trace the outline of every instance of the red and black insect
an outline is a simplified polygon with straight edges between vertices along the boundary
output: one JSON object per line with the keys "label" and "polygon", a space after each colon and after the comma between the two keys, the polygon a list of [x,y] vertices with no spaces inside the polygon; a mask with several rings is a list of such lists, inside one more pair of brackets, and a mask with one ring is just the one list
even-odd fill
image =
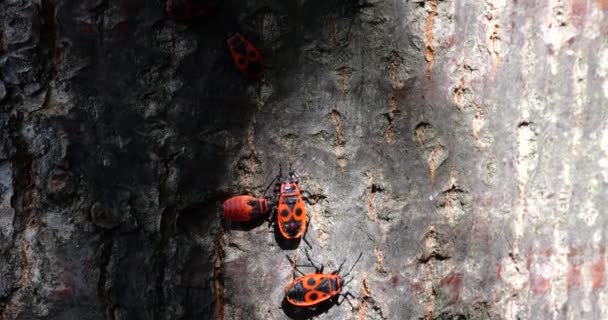
{"label": "red and black insect", "polygon": [[240,33],[236,33],[228,39],[227,42],[231,55],[238,70],[247,77],[254,79],[260,78],[262,76],[264,68],[263,57],[260,51]]}
{"label": "red and black insect", "polygon": [[238,195],[230,198],[224,202],[222,207],[223,211],[223,215],[225,219],[237,222],[246,222],[258,219],[269,212],[268,200],[265,198],[258,198],[247,195]]}
{"label": "red and black insect", "polygon": [[[307,274],[303,273],[297,268],[305,265],[297,265],[288,257],[294,268],[301,276],[292,280],[287,286],[285,290],[285,298],[292,306],[309,308],[316,307],[324,302],[336,298],[335,303],[338,305],[350,296],[354,298],[350,292],[341,293],[344,288],[353,278],[346,280],[348,276],[360,259],[363,253],[361,253],[349,271],[344,274],[339,274],[346,260],[341,263],[338,269],[328,274],[323,273],[324,265],[318,267],[310,257],[308,251],[305,252],[308,260],[315,269],[315,273]],[[342,301],[336,301],[341,294],[343,297]]]}
{"label": "red and black insect", "polygon": [[281,168],[279,174],[271,184],[278,179],[274,194],[279,196],[276,202],[277,206],[276,217],[276,223],[281,234],[286,240],[292,240],[301,238],[305,235],[309,222],[302,194],[299,188],[297,176],[295,171],[291,171],[291,165],[289,173],[286,177],[282,177],[282,170]]}
{"label": "red and black insect", "polygon": [[181,20],[187,20],[207,14],[210,11],[217,5],[218,1],[216,0],[167,0],[165,6],[165,10],[168,16],[174,19]]}

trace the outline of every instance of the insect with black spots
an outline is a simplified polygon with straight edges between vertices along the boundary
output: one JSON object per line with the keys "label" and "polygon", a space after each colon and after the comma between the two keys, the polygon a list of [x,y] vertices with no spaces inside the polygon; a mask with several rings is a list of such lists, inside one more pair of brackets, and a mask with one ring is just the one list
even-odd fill
{"label": "insect with black spots", "polygon": [[304,237],[310,221],[307,214],[301,191],[299,187],[297,174],[292,170],[290,164],[290,169],[287,176],[282,176],[282,168],[280,167],[279,173],[271,183],[278,180],[280,182],[275,185],[274,196],[278,195],[276,202],[277,206],[275,222],[282,237],[287,240],[296,240]]}
{"label": "insect with black spots", "polygon": [[263,57],[260,51],[248,40],[240,33],[236,33],[227,40],[228,47],[235,64],[240,73],[252,79],[257,79],[262,76],[264,69]]}
{"label": "insect with black spots", "polygon": [[165,10],[168,16],[174,19],[179,20],[188,20],[197,17],[203,16],[213,9],[217,5],[218,1],[216,0],[167,0],[165,6]]}
{"label": "insect with black spots", "polygon": [[[296,265],[289,257],[287,257],[293,266],[295,271],[299,273],[301,276],[292,280],[287,286],[285,290],[285,298],[289,304],[297,307],[312,308],[316,307],[327,301],[334,299],[336,304],[340,305],[345,299],[350,303],[349,296],[355,298],[350,292],[341,293],[344,288],[354,278],[346,279],[354,268],[362,256],[362,251],[348,272],[341,274],[340,273],[346,261],[346,259],[341,263],[338,269],[328,274],[323,273],[324,265],[317,266],[314,261],[310,258],[308,251],[306,251],[306,256],[308,260],[315,269],[315,272],[310,274],[303,274],[298,268],[306,265]],[[339,296],[343,297],[342,301],[337,301]]]}
{"label": "insect with black spots", "polygon": [[310,221],[305,205],[303,194],[308,195],[306,191],[302,192],[299,187],[298,180],[298,175],[292,170],[290,165],[289,173],[284,177],[281,165],[278,173],[270,183],[266,189],[264,196],[274,186],[272,196],[256,197],[249,195],[242,195],[234,196],[226,200],[222,205],[223,219],[235,222],[248,222],[258,220],[263,216],[268,215],[268,222],[276,227],[277,235],[277,239],[282,243],[291,246],[297,243],[298,240],[302,239],[310,246],[305,237]]}

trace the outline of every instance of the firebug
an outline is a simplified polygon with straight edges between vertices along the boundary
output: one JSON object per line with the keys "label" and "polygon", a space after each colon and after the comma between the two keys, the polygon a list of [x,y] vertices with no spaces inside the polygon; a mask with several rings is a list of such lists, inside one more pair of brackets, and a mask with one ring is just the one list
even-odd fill
{"label": "firebug", "polygon": [[236,66],[240,73],[252,79],[257,79],[262,76],[264,68],[263,57],[260,51],[248,40],[240,33],[236,33],[227,40],[227,42],[230,52]]}
{"label": "firebug", "polygon": [[279,231],[283,237],[288,240],[293,240],[301,238],[305,235],[309,222],[303,198],[298,183],[297,174],[292,170],[290,165],[290,170],[287,176],[283,177],[281,169],[279,174],[273,181],[280,181],[276,184],[275,195],[278,194],[276,202],[277,206],[276,215],[276,222]]}
{"label": "firebug", "polygon": [[[336,270],[328,274],[323,273],[324,265],[318,267],[310,257],[308,251],[305,252],[308,260],[315,269],[315,272],[310,274],[304,274],[297,268],[305,265],[297,265],[288,257],[295,269],[301,276],[294,279],[288,284],[285,290],[285,299],[292,305],[298,307],[311,308],[319,306],[321,303],[335,298],[338,305],[350,296],[354,297],[350,292],[342,293],[343,288],[354,278],[346,280],[350,273],[361,258],[361,252],[349,271],[344,274],[339,274],[346,261],[345,259]],[[337,296],[343,296],[342,301],[337,301]]]}

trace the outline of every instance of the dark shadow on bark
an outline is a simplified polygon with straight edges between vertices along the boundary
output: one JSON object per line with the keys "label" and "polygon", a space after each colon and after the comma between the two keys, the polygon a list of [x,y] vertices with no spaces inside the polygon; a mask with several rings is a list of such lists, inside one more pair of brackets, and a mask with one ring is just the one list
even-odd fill
{"label": "dark shadow on bark", "polygon": [[[50,61],[53,78],[56,74],[69,75],[57,82],[66,83],[76,105],[66,116],[50,116],[68,136],[69,144],[67,162],[72,174],[79,177],[79,188],[88,207],[101,208],[99,220],[86,211],[84,218],[92,229],[89,236],[97,239],[97,297],[101,314],[111,317],[117,312],[130,319],[164,319],[170,304],[183,303],[185,318],[208,317],[219,308],[215,287],[203,282],[213,270],[216,252],[195,243],[194,236],[211,239],[223,232],[218,205],[232,192],[217,188],[230,178],[228,166],[236,151],[241,149],[246,134],[245,130],[257,108],[247,91],[255,83],[238,73],[226,46],[227,36],[233,32],[242,32],[266,54],[276,80],[286,79],[297,65],[305,33],[314,37],[322,33],[327,17],[353,17],[358,10],[351,0],[308,1],[301,7],[292,2],[274,4],[286,14],[289,22],[281,37],[284,45],[276,52],[261,43],[261,35],[245,20],[239,21],[248,8],[239,1],[226,1],[206,16],[184,24],[167,36],[166,23],[174,23],[164,16],[162,4],[155,1],[132,0],[119,2],[102,0],[94,3],[66,0],[47,7],[44,16],[56,18],[47,30],[49,43],[42,44],[62,58]],[[275,224],[276,243],[285,250],[298,248],[301,239],[290,241],[283,239]],[[250,230],[264,223],[262,219],[248,224],[231,225],[235,230]],[[182,282],[169,285],[169,272],[184,273]],[[277,83],[276,88],[284,93],[293,90],[292,83]],[[320,306],[313,313],[298,311],[292,312],[296,318],[326,311]],[[182,270],[170,269],[178,257],[186,257]],[[240,141],[228,148],[221,140],[225,135]],[[192,38],[199,40],[195,48],[190,48],[187,41]],[[60,67],[68,70],[55,71]]]}
{"label": "dark shadow on bark", "polygon": [[[61,122],[70,139],[69,162],[80,177],[84,177],[82,186],[92,197],[90,201],[119,214],[109,225],[122,224],[120,215],[134,216],[136,223],[127,230],[116,227],[106,232],[100,225],[95,227],[105,254],[97,263],[101,276],[98,286],[98,297],[103,313],[109,316],[119,310],[129,318],[162,318],[169,303],[182,301],[187,306],[186,315],[195,317],[214,313],[215,287],[200,284],[200,278],[208,277],[215,252],[197,248],[187,236],[196,234],[211,238],[220,230],[217,206],[229,194],[216,189],[227,177],[226,164],[231,154],[215,136],[221,136],[223,130],[242,141],[255,107],[246,96],[246,87],[250,82],[237,73],[226,47],[226,35],[237,29],[236,18],[240,14],[221,10],[207,19],[198,19],[167,38],[161,34],[169,21],[155,1],[128,1],[121,4],[125,8],[122,21],[108,28],[103,22],[110,7],[117,4],[104,1],[95,6],[79,5],[79,1],[66,1],[58,5],[60,37],[69,44],[72,53],[88,59],[91,63],[76,72],[72,81],[78,106]],[[186,272],[181,284],[175,284],[175,296],[165,295],[174,289],[166,286],[167,272],[180,272],[170,269],[171,261],[178,256],[189,257],[184,267]],[[170,53],[160,48],[169,41],[176,43],[193,36],[198,38],[200,44],[187,56],[177,59],[175,48]],[[157,199],[161,215],[158,233],[150,233],[155,227],[150,220],[155,205],[149,199]],[[93,15],[92,23],[86,24],[73,17]],[[176,252],[170,251],[169,244],[173,241],[183,242]],[[167,81],[176,78],[178,89],[172,92]],[[148,203],[154,207],[143,208],[142,204]],[[111,267],[107,264],[113,260],[116,265]],[[155,291],[148,290],[153,282]],[[174,67],[177,76],[171,74]]]}
{"label": "dark shadow on bark", "polygon": [[255,220],[247,222],[234,222],[224,221],[224,223],[226,230],[251,231],[249,230],[251,230],[259,227],[263,225],[263,224],[268,221],[262,218],[260,218]]}
{"label": "dark shadow on bark", "polygon": [[300,320],[311,319],[325,313],[336,304],[339,296],[336,296],[317,305],[313,307],[298,307],[293,305],[288,302],[286,298],[282,299],[281,308],[287,316],[291,319]]}

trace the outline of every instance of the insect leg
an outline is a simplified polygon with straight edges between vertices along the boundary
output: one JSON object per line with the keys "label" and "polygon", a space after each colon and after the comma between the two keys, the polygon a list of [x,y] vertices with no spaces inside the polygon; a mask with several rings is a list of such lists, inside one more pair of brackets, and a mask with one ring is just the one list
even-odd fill
{"label": "insect leg", "polygon": [[290,263],[294,269],[294,271],[299,273],[301,276],[305,275],[305,274],[297,268],[301,267],[312,267],[314,266],[306,265],[299,265],[294,262],[288,255],[286,255],[287,259],[291,262]]}
{"label": "insect leg", "polygon": [[351,302],[349,298],[348,298],[349,296],[353,298],[354,299],[356,299],[356,297],[349,292],[339,294],[342,296],[342,300],[340,302],[339,300],[337,301],[336,302],[337,305],[341,305],[344,301],[345,300],[348,302],[352,309],[354,309],[354,307]]}
{"label": "insect leg", "polygon": [[324,265],[320,263],[319,262],[320,266],[321,267],[317,267],[317,266],[313,260],[310,256],[308,251],[306,248],[305,251],[307,258],[312,265],[316,270],[316,273],[322,273],[324,268]]}
{"label": "insect leg", "polygon": [[301,190],[301,195],[304,200],[306,200],[312,197],[312,196],[309,192],[305,190]]}
{"label": "insect leg", "polygon": [[275,191],[271,196],[265,196],[265,197],[267,200],[268,207],[270,212],[269,215],[269,219],[272,218],[272,213],[276,211],[278,202],[279,195],[278,197],[278,192]]}
{"label": "insect leg", "polygon": [[274,195],[270,196],[266,196],[265,198],[267,201],[268,206],[270,211],[277,205],[277,197]]}
{"label": "insect leg", "polygon": [[268,223],[271,228],[273,226],[274,216],[274,210],[271,210],[270,215],[269,213],[267,220],[268,218]]}
{"label": "insect leg", "polygon": [[350,273],[354,268],[359,261],[362,255],[362,252],[361,252],[354,264],[353,264],[351,268],[348,272],[343,275],[343,277],[345,277],[349,275]]}
{"label": "insect leg", "polygon": [[275,180],[276,182],[278,178],[279,180],[279,176],[275,176],[271,181],[270,183],[265,190],[263,194],[265,196],[270,189],[275,183]]}
{"label": "insect leg", "polygon": [[293,173],[293,177],[294,177],[296,183],[297,183],[301,180],[301,176],[296,172],[298,171],[294,171]]}
{"label": "insect leg", "polygon": [[346,287],[346,285],[348,285],[354,278],[355,277],[351,277],[351,278],[346,280],[342,285],[342,287]]}
{"label": "insect leg", "polygon": [[311,245],[306,238],[306,237],[308,233],[310,222],[311,221],[310,217],[308,213],[306,213],[307,217],[306,229],[303,236],[302,235],[302,239],[312,250],[312,246]]}
{"label": "insect leg", "polygon": [[312,249],[312,246],[311,245],[306,238],[306,234],[305,233],[303,237],[302,238],[302,239],[308,246],[308,247]]}

